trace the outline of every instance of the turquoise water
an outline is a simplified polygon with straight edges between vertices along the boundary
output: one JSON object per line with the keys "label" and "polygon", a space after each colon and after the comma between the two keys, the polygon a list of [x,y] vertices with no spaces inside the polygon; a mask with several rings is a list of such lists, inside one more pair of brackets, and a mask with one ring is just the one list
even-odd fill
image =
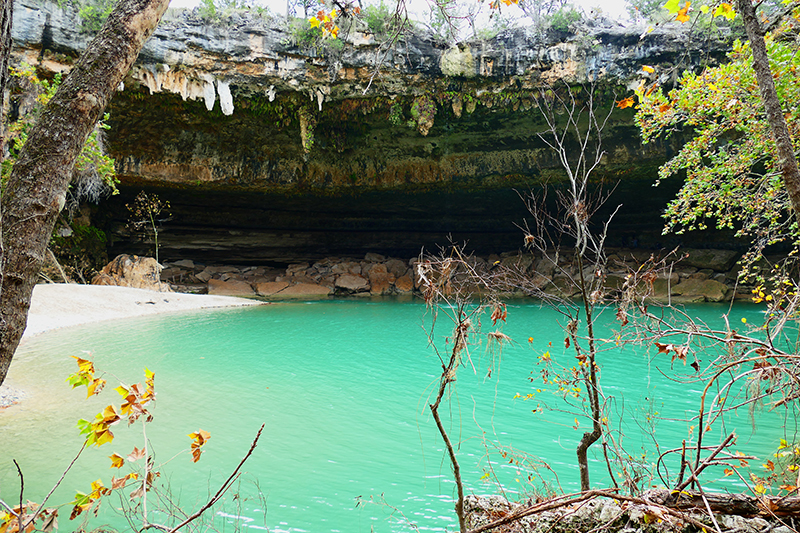
{"label": "turquoise water", "polygon": [[[89,417],[120,397],[112,389],[120,380],[126,383],[143,381],[144,366],[155,372],[158,399],[147,435],[158,464],[170,460],[159,470],[183,508],[193,508],[217,488],[244,455],[260,424],[266,424],[263,436],[243,475],[211,518],[222,529],[331,532],[408,531],[407,520],[426,532],[458,529],[452,510],[455,489],[440,438],[426,407],[439,379],[440,362],[427,342],[425,306],[415,302],[353,300],[282,304],[240,309],[215,310],[110,322],[52,332],[27,340],[13,362],[9,382],[28,391],[28,400],[0,414],[0,497],[8,501],[18,498],[18,479],[11,459],[17,459],[25,476],[26,498],[39,501],[81,446],[74,422]],[[529,302],[510,306],[504,332],[516,341],[499,352],[483,343],[471,347],[471,364],[464,365],[443,415],[459,451],[464,480],[472,493],[495,493],[498,489],[486,472],[495,473],[508,493],[523,493],[542,480],[569,492],[579,488],[574,448],[588,422],[549,392],[528,400],[518,399],[540,387],[538,357],[548,348],[557,360],[574,360],[563,348],[563,334],[552,311]],[[650,432],[654,431],[663,449],[677,447],[690,431],[688,422],[679,421],[695,414],[701,384],[683,384],[666,379],[661,373],[672,374],[668,359],[640,351],[612,349],[601,355],[603,389],[612,401],[612,424],[625,433],[624,443],[633,456],[648,450],[647,461],[655,458]],[[138,425],[128,428],[117,425],[113,444],[86,451],[51,502],[70,501],[76,490],[88,492],[90,482],[101,477],[107,486],[114,471],[108,468],[111,452],[125,455],[144,442]],[[741,435],[737,449],[765,455],[775,450],[783,433],[779,420],[761,415],[758,433],[752,435],[750,418],[746,413],[728,418],[724,429]],[[71,390],[64,378],[76,369],[71,355],[86,357],[86,351],[111,384],[98,398],[85,399],[85,392]],[[546,471],[525,471],[501,458],[494,447],[498,444],[529,452],[548,462],[558,477]],[[188,433],[201,428],[212,435],[199,464],[190,463]],[[708,321],[718,320],[727,307],[708,305],[691,310]],[[757,307],[741,307],[730,319],[759,320]],[[606,484],[605,466],[595,460],[592,466],[593,483]],[[114,513],[104,512],[95,520],[124,524]],[[385,501],[385,505],[356,505],[358,498]],[[74,530],[63,512],[60,530]],[[730,477],[719,485],[739,491]],[[446,321],[440,319],[438,333],[448,334]]]}

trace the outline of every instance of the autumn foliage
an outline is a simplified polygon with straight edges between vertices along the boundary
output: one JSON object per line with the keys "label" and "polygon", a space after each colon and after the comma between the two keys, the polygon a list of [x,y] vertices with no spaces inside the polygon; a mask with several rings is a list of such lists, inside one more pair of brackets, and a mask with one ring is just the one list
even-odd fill
{"label": "autumn foliage", "polygon": [[[132,451],[124,455],[115,452],[110,455],[110,468],[120,470],[127,465],[142,465],[138,470],[112,475],[108,487],[100,478],[92,482],[87,492],[77,491],[71,505],[70,521],[91,510],[97,514],[102,499],[115,492],[121,492],[128,487],[132,490],[125,496],[131,501],[146,498],[146,493],[154,489],[155,482],[162,474],[154,468],[152,455],[146,438],[142,449],[134,446]],[[111,428],[123,422],[130,426],[139,421],[144,425],[152,421],[151,404],[155,403],[155,375],[152,371],[144,369],[145,382],[128,385],[121,384],[114,390],[123,398],[119,404],[109,404],[91,420],[81,419],[76,425],[85,439],[78,456],[88,446],[102,446],[113,442],[114,436]],[[51,531],[57,528],[58,508],[47,508],[30,501],[26,505],[0,512],[0,533],[15,533],[19,531]],[[87,390],[87,397],[100,394],[106,383],[105,379],[98,376],[93,361],[74,356],[79,369],[67,378],[67,382],[74,388],[85,386]],[[201,429],[189,434],[191,441],[189,449],[193,463],[199,460],[204,446],[211,436],[208,432]]]}

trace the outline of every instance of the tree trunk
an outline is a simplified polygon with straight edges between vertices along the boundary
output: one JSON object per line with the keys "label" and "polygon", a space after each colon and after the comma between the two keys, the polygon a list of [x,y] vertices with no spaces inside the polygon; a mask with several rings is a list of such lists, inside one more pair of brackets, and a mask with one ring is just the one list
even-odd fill
{"label": "tree trunk", "polygon": [[5,245],[3,261],[3,276],[0,298],[0,355],[0,385],[4,380],[15,350],[19,343],[26,324],[31,295],[57,216],[63,207],[74,163],[88,136],[95,126],[111,97],[131,67],[146,39],[151,35],[168,5],[170,0],[121,0],[110,15],[99,34],[90,44],[43,111],[20,154],[2,196],[2,240]]}
{"label": "tree trunk", "polygon": [[0,6],[0,110],[0,161],[4,160],[6,138],[5,123],[5,104],[4,97],[8,79],[9,78],[8,65],[12,41],[11,36],[13,17],[13,0],[0,0],[3,3]]}
{"label": "tree trunk", "polygon": [[737,0],[737,9],[741,15],[750,44],[753,57],[753,65],[766,115],[775,140],[778,159],[777,163],[781,173],[784,186],[788,193],[795,217],[800,223],[800,170],[795,156],[792,142],[776,91],[767,53],[763,30],[757,18],[755,8],[750,0]]}
{"label": "tree trunk", "polygon": [[[5,160],[6,132],[5,93],[9,76],[9,60],[12,43],[13,0],[0,0],[2,4],[0,8],[0,163]],[[4,259],[2,229],[2,210],[0,210],[0,292],[3,284],[3,270],[2,266]],[[0,357],[0,385],[2,385],[10,359],[6,364]],[[0,343],[5,329],[5,321],[0,312]]]}

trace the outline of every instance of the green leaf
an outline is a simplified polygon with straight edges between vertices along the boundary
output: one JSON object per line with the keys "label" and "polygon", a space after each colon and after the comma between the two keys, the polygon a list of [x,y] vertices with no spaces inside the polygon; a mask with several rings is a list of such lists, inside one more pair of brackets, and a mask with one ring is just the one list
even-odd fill
{"label": "green leaf", "polygon": [[84,419],[80,419],[77,423],[77,427],[79,428],[80,432],[80,434],[87,434],[91,432],[92,430],[91,426],[91,422],[88,421]]}
{"label": "green leaf", "polygon": [[679,11],[680,7],[680,0],[669,0],[661,7],[668,10],[670,14],[675,14]]}
{"label": "green leaf", "polygon": [[81,506],[90,503],[89,495],[81,492],[76,492],[74,501],[70,505],[77,506]]}

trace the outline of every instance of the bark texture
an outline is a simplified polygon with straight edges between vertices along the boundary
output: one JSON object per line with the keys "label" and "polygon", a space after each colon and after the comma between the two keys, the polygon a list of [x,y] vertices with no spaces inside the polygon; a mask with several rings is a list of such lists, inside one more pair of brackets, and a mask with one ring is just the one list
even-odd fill
{"label": "bark texture", "polygon": [[0,385],[4,380],[26,324],[31,295],[57,216],[63,207],[74,164],[88,136],[101,116],[108,102],[137,57],[144,42],[151,35],[168,5],[169,0],[121,0],[110,15],[103,28],[87,49],[43,111],[20,154],[2,197],[2,239],[5,244],[3,263],[3,277],[0,298],[0,317],[4,321],[0,326]]}
{"label": "bark texture", "polygon": [[800,222],[800,172],[787,126],[774,83],[774,79],[769,63],[764,36],[764,32],[757,18],[755,8],[750,0],[737,0],[737,9],[741,15],[750,44],[753,57],[753,66],[756,76],[762,101],[765,108],[767,119],[775,140],[778,159],[778,167],[782,175],[784,185],[789,195],[795,218]]}
{"label": "bark texture", "polygon": [[8,70],[8,66],[11,47],[11,34],[13,18],[13,0],[0,0],[1,3],[0,8],[0,160],[4,159],[6,137],[5,126],[5,103],[4,99],[5,91],[9,75]]}
{"label": "bark texture", "polygon": [[[13,0],[0,0],[0,37],[0,162],[5,160],[6,137],[5,93],[9,76],[8,68],[12,42]],[[4,257],[2,233],[2,213],[0,209],[0,291],[3,283],[3,270],[2,266]],[[8,364],[4,363],[0,357],[0,385],[2,385],[7,369]],[[0,312],[0,331],[5,331],[5,321]],[[0,333],[0,340],[3,334]]]}
{"label": "bark texture", "polygon": [[759,516],[768,518],[773,516],[786,517],[800,517],[800,497],[796,496],[775,497],[771,496],[754,497],[746,494],[712,493],[701,493],[694,491],[680,491],[680,495],[676,502],[674,498],[674,492],[665,490],[653,490],[645,493],[645,499],[679,510],[698,510],[702,512],[706,510],[706,504],[703,500],[704,496],[711,510],[716,513],[749,517]]}

